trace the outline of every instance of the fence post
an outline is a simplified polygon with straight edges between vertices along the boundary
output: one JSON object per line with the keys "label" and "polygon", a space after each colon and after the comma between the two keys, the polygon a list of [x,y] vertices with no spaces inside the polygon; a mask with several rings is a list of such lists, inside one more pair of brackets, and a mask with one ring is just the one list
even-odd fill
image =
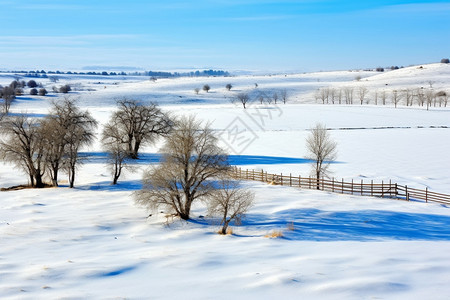
{"label": "fence post", "polygon": [[255,170],[252,170],[252,179],[254,182],[255,178]]}
{"label": "fence post", "polygon": [[301,189],[301,175],[299,175],[299,186]]}
{"label": "fence post", "polygon": [[324,177],[322,177],[322,190],[324,190]]}
{"label": "fence post", "polygon": [[361,197],[363,194],[363,178],[361,181]]}
{"label": "fence post", "polygon": [[292,176],[290,172],[289,183],[290,183],[289,186],[292,186]]}
{"label": "fence post", "polygon": [[406,199],[408,201],[409,201],[409,197],[408,190],[407,186],[405,185]]}
{"label": "fence post", "polygon": [[392,197],[392,189],[391,180],[390,178],[389,185],[389,193],[391,199]]}
{"label": "fence post", "polygon": [[425,198],[427,204],[428,201],[428,187],[426,187],[425,194]]}
{"label": "fence post", "polygon": [[283,186],[283,176],[281,172],[280,176],[281,182],[281,186]]}
{"label": "fence post", "polygon": [[373,198],[373,180],[371,180],[371,195]]}
{"label": "fence post", "polygon": [[332,192],[334,192],[334,176],[332,179]]}
{"label": "fence post", "polygon": [[311,176],[309,176],[309,189],[311,189]]}
{"label": "fence post", "polygon": [[246,178],[248,181],[248,169],[246,169]]}
{"label": "fence post", "polygon": [[344,192],[344,179],[342,178],[341,185],[341,189],[343,195]]}
{"label": "fence post", "polygon": [[262,169],[261,174],[261,181],[264,182],[264,172]]}
{"label": "fence post", "polygon": [[384,198],[384,182],[382,179],[382,185],[381,183],[382,191],[382,196],[380,197]]}
{"label": "fence post", "polygon": [[353,190],[354,186],[354,181],[352,178],[351,185],[351,193],[353,196],[354,192]]}

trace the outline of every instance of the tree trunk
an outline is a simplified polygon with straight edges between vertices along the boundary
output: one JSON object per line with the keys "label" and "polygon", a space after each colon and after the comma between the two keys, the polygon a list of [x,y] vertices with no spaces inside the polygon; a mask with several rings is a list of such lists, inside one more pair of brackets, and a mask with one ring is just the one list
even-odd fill
{"label": "tree trunk", "polygon": [[74,187],[75,173],[75,166],[71,166],[70,168],[69,175],[69,187],[72,188]]}

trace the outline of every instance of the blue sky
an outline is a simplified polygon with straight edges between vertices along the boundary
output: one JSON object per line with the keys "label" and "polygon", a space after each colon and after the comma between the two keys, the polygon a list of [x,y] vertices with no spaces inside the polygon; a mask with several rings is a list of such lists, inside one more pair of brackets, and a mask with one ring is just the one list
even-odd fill
{"label": "blue sky", "polygon": [[127,1],[107,0],[46,0],[0,0],[0,69],[20,69],[73,70],[88,66],[128,66],[151,70],[196,69],[210,68],[232,70],[285,71],[313,71],[408,65],[435,62],[450,56],[450,1],[390,1],[280,0],[201,0],[195,1],[173,0],[158,1],[131,0]]}

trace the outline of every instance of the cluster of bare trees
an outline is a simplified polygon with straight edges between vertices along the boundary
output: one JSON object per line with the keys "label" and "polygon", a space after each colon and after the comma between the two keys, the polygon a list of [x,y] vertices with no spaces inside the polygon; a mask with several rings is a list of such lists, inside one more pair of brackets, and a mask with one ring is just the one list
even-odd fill
{"label": "cluster of bare trees", "polygon": [[403,102],[405,106],[412,106],[415,102],[418,106],[435,107],[447,107],[449,97],[449,93],[444,91],[435,92],[432,88],[428,89],[420,88],[409,88],[398,90],[378,90],[369,94],[369,90],[363,86],[357,87],[359,88],[347,87],[338,89],[327,87],[318,89],[315,94],[315,98],[317,102],[322,102],[322,104],[354,104],[355,99],[361,105],[370,104],[372,100],[374,105],[387,105],[388,101],[396,107]]}
{"label": "cluster of bare trees", "polygon": [[[45,96],[48,92],[43,88],[42,84],[38,83],[34,80],[30,80],[27,82],[19,80],[14,80],[8,86],[2,87],[0,84],[0,97],[2,100],[2,110],[4,114],[8,114],[12,103],[16,97],[24,94],[24,88],[26,87],[30,88],[30,95],[34,95]],[[37,87],[40,87],[38,91]]]}
{"label": "cluster of bare trees", "polygon": [[233,99],[232,97],[232,102],[236,102],[242,104],[244,109],[246,108],[246,105],[252,102],[259,102],[259,104],[278,104],[279,100],[285,104],[288,100],[288,93],[286,89],[272,92],[266,91],[258,91],[257,93],[241,92],[237,94]]}
{"label": "cluster of bare trees", "polygon": [[97,122],[92,117],[88,111],[83,111],[76,105],[75,100],[66,99],[60,103],[54,103],[48,115],[41,119],[30,117],[24,114],[6,118],[2,123],[1,129],[4,138],[0,142],[0,158],[6,162],[14,164],[18,168],[23,170],[29,175],[30,186],[40,188],[45,186],[44,177],[50,178],[52,186],[58,186],[58,175],[60,170],[64,170],[69,176],[69,187],[73,188],[77,167],[81,162],[79,151],[83,146],[91,144],[94,138],[94,131],[97,126]]}
{"label": "cluster of bare trees", "polygon": [[144,173],[143,180],[143,189],[134,193],[136,203],[156,211],[162,209],[185,220],[190,218],[192,204],[197,201],[205,201],[211,214],[220,215],[222,227],[220,232],[225,234],[230,221],[240,219],[253,202],[253,194],[246,190],[241,188],[239,184],[228,176],[229,170],[226,153],[217,144],[217,138],[208,124],[204,125],[191,116],[176,120],[174,129],[166,136],[164,145],[160,151],[163,157],[162,162],[157,166],[151,168]]}

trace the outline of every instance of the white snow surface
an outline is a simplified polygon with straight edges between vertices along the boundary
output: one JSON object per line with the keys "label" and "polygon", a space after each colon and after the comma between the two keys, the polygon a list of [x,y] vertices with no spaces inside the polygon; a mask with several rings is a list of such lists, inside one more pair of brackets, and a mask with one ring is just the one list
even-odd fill
{"label": "white snow surface", "polygon": [[[98,139],[93,146],[84,150],[90,156],[77,175],[76,188],[68,189],[63,178],[60,188],[34,189],[0,192],[0,299],[174,299],[178,298],[199,299],[387,299],[449,299],[450,291],[450,208],[445,205],[345,195],[249,182],[244,184],[256,194],[256,201],[241,226],[232,225],[233,235],[218,235],[218,218],[206,216],[204,203],[195,203],[191,221],[167,220],[161,212],[151,213],[133,203],[132,192],[140,188],[141,171],[156,160],[156,153],[161,142],[145,147],[136,173],[124,173],[117,186],[113,186]],[[432,64],[386,72],[350,71],[259,76],[159,79],[155,82],[142,78],[64,76],[56,85],[70,83],[78,90],[69,93],[103,125],[108,119],[118,99],[127,98],[158,102],[163,109],[175,115],[192,115],[209,122],[220,137],[220,144],[230,151],[230,161],[240,167],[279,173],[308,176],[311,167],[306,160],[305,139],[315,122],[321,122],[331,129],[330,134],[338,143],[338,159],[332,167],[333,176],[347,180],[389,180],[410,186],[450,194],[450,107],[431,107],[429,111],[422,107],[359,105],[316,105],[313,95],[318,87],[366,86],[371,92],[378,89],[430,88],[430,83],[436,91],[450,89],[450,65]],[[267,105],[252,103],[246,110],[229,100],[242,90],[255,95],[260,89],[268,93],[287,89],[289,99],[287,104]],[[51,94],[47,97],[21,96],[12,104],[11,111],[39,116],[46,114],[51,102],[61,98],[61,94]],[[26,183],[26,176],[8,164],[0,163],[0,188]],[[233,125],[245,130],[246,140],[233,140]],[[195,94],[194,88],[211,85],[211,92]],[[264,236],[278,230],[283,236],[276,239]],[[13,77],[2,76],[0,84],[8,84]],[[54,84],[43,79],[42,83],[49,91]],[[227,83],[234,85],[231,91],[224,89]]]}

